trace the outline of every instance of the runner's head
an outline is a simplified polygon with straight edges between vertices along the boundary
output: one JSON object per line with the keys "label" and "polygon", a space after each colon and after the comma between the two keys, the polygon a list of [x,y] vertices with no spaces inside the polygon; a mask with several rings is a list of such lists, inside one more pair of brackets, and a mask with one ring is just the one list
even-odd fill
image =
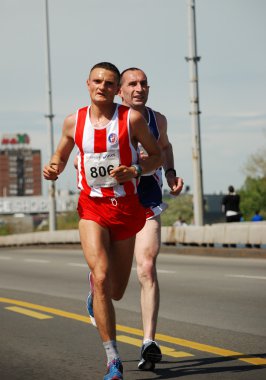
{"label": "runner's head", "polygon": [[116,66],[111,63],[107,62],[102,62],[93,66],[90,71],[88,81],[87,79],[87,84],[91,99],[92,103],[98,104],[98,105],[102,104],[106,104],[114,101],[114,97],[118,94],[120,81],[120,73]]}
{"label": "runner's head", "polygon": [[121,73],[120,86],[119,94],[124,104],[135,109],[142,109],[145,105],[148,99],[149,92],[149,88],[148,81],[146,74],[139,68],[132,67],[125,70]]}

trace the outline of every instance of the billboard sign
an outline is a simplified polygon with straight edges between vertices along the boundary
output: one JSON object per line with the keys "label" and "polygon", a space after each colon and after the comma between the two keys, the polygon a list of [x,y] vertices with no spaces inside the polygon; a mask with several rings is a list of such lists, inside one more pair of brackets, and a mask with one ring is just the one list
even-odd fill
{"label": "billboard sign", "polygon": [[25,134],[4,134],[1,139],[1,144],[4,145],[13,145],[26,144],[30,144],[30,139],[28,135],[29,134],[23,133]]}
{"label": "billboard sign", "polygon": [[[49,201],[48,197],[42,196],[17,196],[12,197],[0,197],[0,216],[3,215],[14,214],[19,213],[28,214],[49,213]],[[72,195],[58,196],[56,200],[56,211],[59,212],[75,211],[76,210],[79,194],[74,194]]]}

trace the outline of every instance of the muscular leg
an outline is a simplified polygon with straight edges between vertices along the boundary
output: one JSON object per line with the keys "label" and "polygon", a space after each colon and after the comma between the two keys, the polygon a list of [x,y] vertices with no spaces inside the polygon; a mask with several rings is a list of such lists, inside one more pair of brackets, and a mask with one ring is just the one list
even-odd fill
{"label": "muscular leg", "polygon": [[160,219],[160,215],[155,218],[147,221],[143,229],[136,235],[135,252],[138,276],[141,286],[141,306],[144,336],[144,340],[149,339],[154,340],[155,336],[157,321],[159,306],[159,288],[156,269],[156,260],[160,246],[160,230],[161,226]]}
{"label": "muscular leg", "polygon": [[108,273],[109,259],[108,253],[110,245],[109,233],[107,229],[104,228],[92,221],[82,219],[79,223],[79,228],[81,243],[84,255],[92,273],[94,285],[94,294],[93,303],[94,313],[98,328],[102,341],[115,340],[115,316],[110,294],[109,279]]}
{"label": "muscular leg", "polygon": [[102,227],[93,221],[87,220],[80,220],[79,227],[81,242],[85,258],[90,268],[93,277],[94,289],[93,304],[94,314],[99,332],[103,342],[114,340],[116,339],[115,324],[115,314],[112,299],[120,299],[124,293],[129,277],[131,268],[134,249],[135,236],[129,239],[118,241],[110,241],[109,233],[108,229]]}
{"label": "muscular leg", "polygon": [[111,244],[111,249],[110,274],[111,292],[111,298],[118,301],[122,298],[127,286],[131,271],[134,251],[135,240],[135,236],[125,240],[113,241]]}

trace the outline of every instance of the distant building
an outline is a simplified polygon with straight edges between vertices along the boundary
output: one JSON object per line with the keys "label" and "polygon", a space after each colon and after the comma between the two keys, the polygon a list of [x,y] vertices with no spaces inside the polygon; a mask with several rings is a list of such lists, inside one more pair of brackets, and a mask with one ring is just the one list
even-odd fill
{"label": "distant building", "polygon": [[219,195],[214,194],[212,195],[204,195],[204,223],[206,224],[219,223],[224,223],[225,221],[224,213],[222,211],[222,205],[221,207],[222,202],[223,194],[219,194]]}
{"label": "distant building", "polygon": [[30,137],[26,134],[6,134],[2,136],[0,151],[0,197],[21,196],[27,196],[42,195],[41,159],[41,150],[31,149],[30,144]]}

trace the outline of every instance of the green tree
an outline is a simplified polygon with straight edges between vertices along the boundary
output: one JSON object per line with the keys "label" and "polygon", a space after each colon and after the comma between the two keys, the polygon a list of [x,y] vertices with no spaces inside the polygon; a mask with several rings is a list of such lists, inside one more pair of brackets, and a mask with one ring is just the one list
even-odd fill
{"label": "green tree", "polygon": [[247,177],[243,186],[239,192],[241,198],[241,202],[240,206],[242,214],[243,214],[244,220],[249,221],[254,214],[256,210],[260,210],[260,213],[266,221],[266,176],[261,178],[255,178]]}
{"label": "green tree", "polygon": [[171,226],[178,219],[184,220],[187,224],[191,224],[193,220],[193,210],[192,195],[188,194],[182,194],[177,197],[171,197],[167,196],[163,197],[163,201],[169,205],[166,211],[161,214],[162,226]]}
{"label": "green tree", "polygon": [[243,170],[247,176],[244,184],[240,190],[241,202],[240,206],[243,214],[244,220],[250,220],[254,214],[256,210],[259,210],[264,219],[266,220],[266,149],[262,148],[255,153],[249,156]]}

